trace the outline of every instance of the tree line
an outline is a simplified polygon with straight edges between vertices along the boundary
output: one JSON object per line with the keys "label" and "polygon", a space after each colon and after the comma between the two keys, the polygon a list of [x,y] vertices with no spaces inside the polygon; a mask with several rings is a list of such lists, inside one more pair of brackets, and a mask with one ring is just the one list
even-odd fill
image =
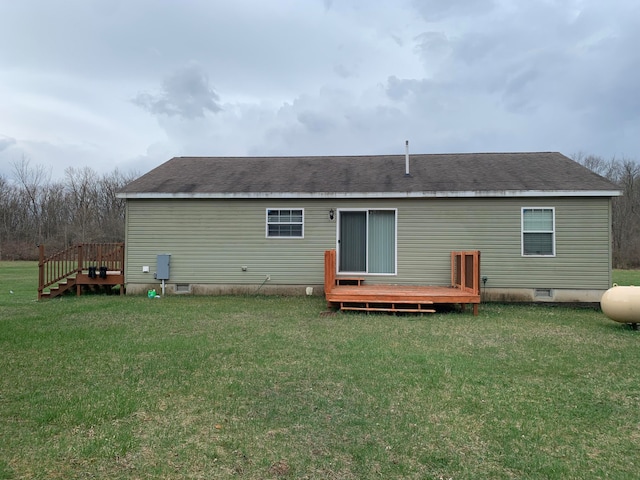
{"label": "tree line", "polygon": [[103,243],[124,241],[125,201],[117,197],[117,192],[138,175],[131,173],[126,174],[117,170],[104,174],[99,174],[90,167],[75,168],[71,167],[65,170],[63,179],[52,181],[50,173],[44,166],[34,165],[24,158],[13,165],[13,174],[10,179],[0,175],[0,260],[32,260],[37,258],[37,245],[45,244],[47,252],[53,253],[74,244],[96,242]]}
{"label": "tree line", "polygon": [[612,262],[614,268],[640,268],[640,165],[634,160],[626,158],[619,159],[614,157],[609,160],[599,156],[578,153],[573,155],[573,159],[596,173],[617,184],[623,195],[614,198],[612,204],[612,246],[613,258]]}
{"label": "tree line", "polygon": [[[124,228],[125,202],[116,195],[122,187],[137,177],[136,173],[123,173],[117,170],[101,175],[89,167],[65,169],[63,180],[52,181],[45,167],[32,165],[27,158],[13,164],[13,177],[9,179],[0,175],[0,260],[24,260],[37,258],[36,245],[45,243],[48,252],[54,252],[75,244],[85,242],[124,242]],[[612,200],[612,247],[614,268],[640,268],[640,166],[635,160],[614,158],[608,159],[598,156],[578,153],[572,156],[574,160],[618,185],[623,195]]]}

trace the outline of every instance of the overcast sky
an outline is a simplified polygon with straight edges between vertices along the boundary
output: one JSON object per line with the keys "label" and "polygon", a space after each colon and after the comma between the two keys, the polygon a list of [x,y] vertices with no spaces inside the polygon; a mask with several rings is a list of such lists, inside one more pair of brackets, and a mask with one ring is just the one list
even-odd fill
{"label": "overcast sky", "polygon": [[143,173],[172,157],[182,155],[233,156],[367,154],[403,153],[406,138],[415,153],[554,151],[640,159],[640,1],[634,0],[92,0],[0,0],[0,174],[11,177],[12,165],[24,157],[51,170],[53,177],[62,176],[65,168],[89,166],[102,173],[116,169]]}

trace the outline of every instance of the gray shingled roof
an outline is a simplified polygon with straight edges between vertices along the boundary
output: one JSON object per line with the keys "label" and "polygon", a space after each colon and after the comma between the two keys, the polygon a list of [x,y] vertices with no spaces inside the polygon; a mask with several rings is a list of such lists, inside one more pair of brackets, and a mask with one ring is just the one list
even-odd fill
{"label": "gray shingled roof", "polygon": [[410,176],[405,175],[405,155],[298,157],[175,157],[125,186],[119,196],[129,198],[158,197],[258,196],[357,196],[363,194],[378,196],[498,196],[526,192],[563,193],[575,195],[618,195],[619,187],[559,153],[545,152],[539,153],[426,154],[410,154]]}

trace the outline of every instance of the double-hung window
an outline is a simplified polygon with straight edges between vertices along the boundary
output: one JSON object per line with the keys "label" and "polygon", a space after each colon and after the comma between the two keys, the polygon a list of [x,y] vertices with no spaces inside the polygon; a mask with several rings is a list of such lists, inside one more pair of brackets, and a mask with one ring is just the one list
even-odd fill
{"label": "double-hung window", "polygon": [[522,256],[555,256],[555,208],[538,207],[534,208],[524,207],[521,214],[522,220],[522,225],[521,229],[522,233]]}
{"label": "double-hung window", "polygon": [[304,209],[266,209],[266,236],[269,238],[303,238],[304,232]]}

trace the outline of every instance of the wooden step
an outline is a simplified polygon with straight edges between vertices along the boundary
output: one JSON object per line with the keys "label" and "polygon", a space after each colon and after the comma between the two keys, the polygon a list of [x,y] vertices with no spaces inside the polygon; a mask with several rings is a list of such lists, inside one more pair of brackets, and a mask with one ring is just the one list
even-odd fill
{"label": "wooden step", "polygon": [[345,311],[397,312],[424,313],[435,313],[435,310],[430,308],[422,308],[426,305],[432,305],[433,302],[416,303],[404,302],[383,303],[383,302],[368,303],[352,302],[340,302],[340,310]]}
{"label": "wooden step", "polygon": [[404,299],[399,298],[391,300],[380,300],[376,299],[372,300],[363,300],[354,298],[352,299],[339,301],[340,304],[349,304],[382,305],[433,305],[435,302],[428,300]]}
{"label": "wooden step", "polygon": [[434,313],[437,311],[433,309],[410,309],[404,308],[400,309],[392,308],[370,307],[344,307],[340,309],[343,311],[355,311],[378,312],[384,312],[399,313],[403,312],[412,313]]}
{"label": "wooden step", "polygon": [[65,281],[61,281],[55,286],[49,289],[49,292],[43,292],[40,297],[49,298],[54,298],[65,293],[76,285],[76,280],[74,277],[70,277]]}
{"label": "wooden step", "polygon": [[359,286],[363,284],[365,280],[364,278],[358,277],[336,277],[336,285],[355,285]]}

